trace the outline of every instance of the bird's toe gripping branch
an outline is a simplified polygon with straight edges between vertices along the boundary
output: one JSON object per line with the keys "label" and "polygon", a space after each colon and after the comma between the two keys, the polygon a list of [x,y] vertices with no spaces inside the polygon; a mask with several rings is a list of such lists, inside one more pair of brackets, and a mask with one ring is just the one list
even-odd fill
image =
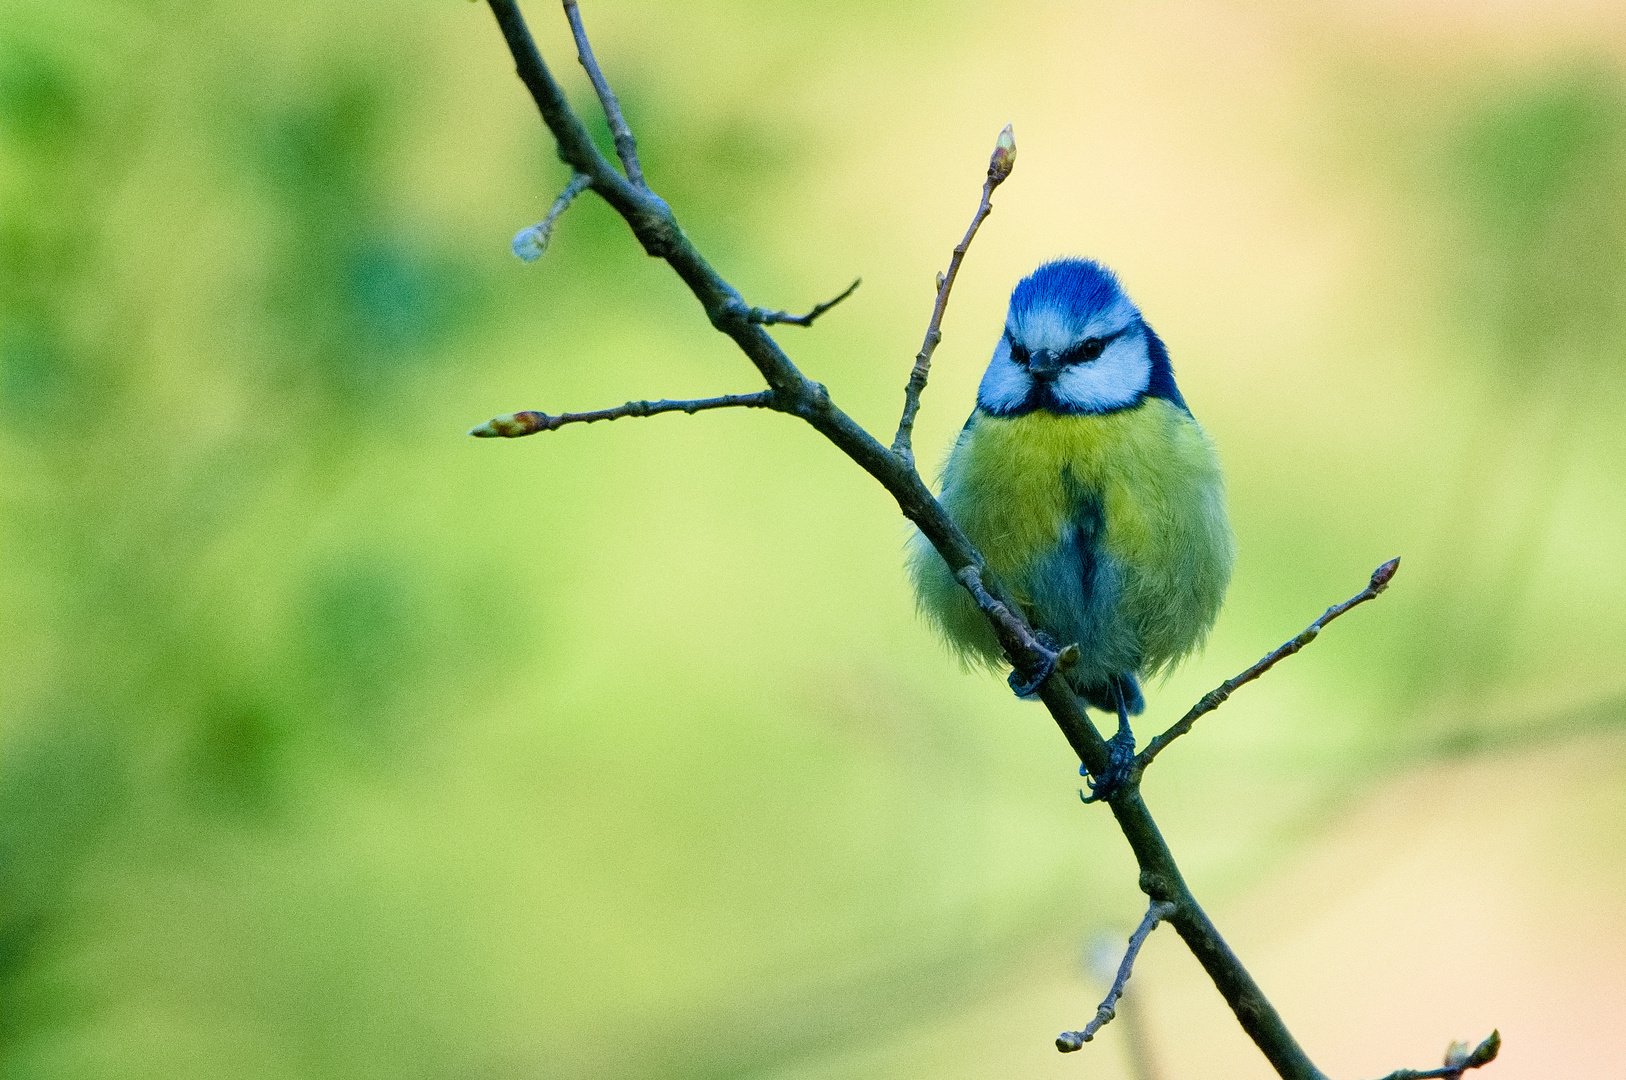
{"label": "bird's toe gripping branch", "polygon": [[1080,791],[1081,801],[1087,804],[1109,800],[1129,782],[1135,771],[1135,744],[1133,734],[1122,729],[1107,741],[1110,758],[1108,769],[1099,777],[1090,776],[1086,766],[1081,765],[1079,771],[1081,776],[1085,776],[1090,793],[1087,797]]}
{"label": "bird's toe gripping branch", "polygon": [[1036,699],[1040,686],[1056,671],[1065,672],[1077,663],[1081,655],[1077,643],[1061,646],[1045,631],[1033,631],[1032,641],[1036,648],[1013,658],[1013,669],[1006,680],[1017,696],[1024,699]]}
{"label": "bird's toe gripping branch", "polygon": [[1035,656],[1013,657],[1013,667],[1007,680],[1014,693],[1020,698],[1029,699],[1033,698],[1044,681],[1059,668],[1069,667],[1077,659],[1077,646],[1070,646],[1072,651],[1067,662],[1063,662],[1064,650],[1052,637],[1041,630],[1033,632],[1033,640],[1039,647]]}
{"label": "bird's toe gripping branch", "polygon": [[[1129,720],[1122,678],[1112,681],[1118,722],[1117,732],[1106,742],[1110,760],[1107,769],[1098,777],[1087,777],[1091,793],[1087,798],[1080,792],[1081,800],[1086,803],[1106,801],[1132,781],[1136,773],[1135,739]],[[1081,765],[1079,774],[1087,776],[1087,769]]]}
{"label": "bird's toe gripping branch", "polygon": [[1046,656],[1038,667],[1025,670],[1014,668],[1008,676],[1008,683],[1015,694],[1022,698],[1031,698],[1036,694],[1039,688],[1057,668],[1056,660]]}

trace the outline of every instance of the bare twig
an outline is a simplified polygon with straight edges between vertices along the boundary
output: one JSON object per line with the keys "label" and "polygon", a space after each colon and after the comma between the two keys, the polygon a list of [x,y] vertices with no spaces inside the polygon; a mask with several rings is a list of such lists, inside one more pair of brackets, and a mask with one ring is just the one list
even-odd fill
{"label": "bare twig", "polygon": [[1498,1029],[1494,1031],[1470,1051],[1466,1043],[1454,1042],[1446,1052],[1444,1066],[1430,1070],[1399,1069],[1385,1076],[1382,1080],[1457,1080],[1468,1070],[1478,1068],[1494,1060],[1499,1052],[1501,1041]]}
{"label": "bare twig", "polygon": [[851,296],[861,283],[861,278],[858,278],[842,293],[828,301],[818,304],[805,315],[797,316],[784,311],[772,311],[758,307],[752,307],[749,311],[747,317],[750,322],[761,325],[787,324],[808,327],[821,315]]}
{"label": "bare twig", "polygon": [[621,111],[618,99],[611,89],[594,56],[580,16],[576,0],[563,0],[563,6],[570,24],[577,48],[579,61],[591,80],[606,116],[618,155],[623,164],[628,179],[640,188],[648,188],[637,155],[635,139]]}
{"label": "bare twig", "polygon": [[469,431],[469,435],[481,438],[515,438],[558,429],[569,424],[616,420],[625,417],[646,417],[667,412],[680,411],[691,414],[701,411],[728,407],[771,408],[775,403],[772,389],[744,395],[726,395],[714,398],[683,400],[632,401],[618,407],[587,412],[550,415],[535,411],[524,411],[497,417]]}
{"label": "bare twig", "polygon": [[1398,569],[1399,559],[1395,558],[1383,564],[1374,571],[1366,588],[1349,600],[1329,608],[1302,632],[1273,651],[1249,668],[1208,693],[1177,722],[1152,740],[1136,759],[1135,772],[1137,776],[1172,742],[1189,731],[1198,719],[1219,707],[1240,687],[1260,677],[1280,661],[1294,654],[1313,641],[1328,623],[1360,604],[1375,598],[1385,590]]}
{"label": "bare twig", "polygon": [[1062,1032],[1056,1039],[1057,1050],[1064,1053],[1080,1050],[1086,1042],[1092,1041],[1099,1029],[1114,1018],[1117,1002],[1123,993],[1139,951],[1147,938],[1160,922],[1174,913],[1177,907],[1174,903],[1154,901],[1149,907],[1139,926],[1130,936],[1127,949],[1110,989],[1094,1017],[1082,1030]]}
{"label": "bare twig", "polygon": [[545,251],[558,218],[563,214],[577,196],[591,184],[591,177],[583,173],[576,172],[540,222],[518,232],[512,242],[512,250],[522,261],[531,262],[539,258]]}
{"label": "bare twig", "polygon": [[967,250],[980,225],[991,211],[991,196],[995,188],[1009,176],[1013,168],[1016,152],[1012,126],[1007,124],[1000,134],[988,170],[979,207],[964,237],[953,250],[947,271],[938,275],[936,299],[921,350],[917,355],[906,390],[904,407],[891,449],[912,468],[914,464],[912,445],[912,430],[919,407],[920,398],[928,379],[932,356],[941,339],[941,326],[951,289]]}

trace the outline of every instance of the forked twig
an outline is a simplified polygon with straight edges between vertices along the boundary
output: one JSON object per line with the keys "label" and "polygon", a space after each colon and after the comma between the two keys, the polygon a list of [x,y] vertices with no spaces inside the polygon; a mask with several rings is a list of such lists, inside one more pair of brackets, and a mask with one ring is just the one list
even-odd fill
{"label": "forked twig", "polygon": [[955,574],[956,578],[971,595],[985,615],[994,623],[1002,643],[1007,642],[1006,651],[1018,669],[1030,667],[1035,674],[1029,693],[1036,692],[1039,684],[1059,667],[1064,669],[1079,660],[1079,646],[1071,644],[1059,650],[1050,647],[1005,603],[991,593],[984,584],[980,570],[975,566],[967,566]]}

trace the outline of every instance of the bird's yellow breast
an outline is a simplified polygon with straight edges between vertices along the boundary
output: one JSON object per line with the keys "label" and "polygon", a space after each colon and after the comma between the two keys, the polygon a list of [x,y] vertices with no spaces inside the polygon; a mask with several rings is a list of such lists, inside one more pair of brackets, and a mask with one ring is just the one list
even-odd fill
{"label": "bird's yellow breast", "polygon": [[942,498],[946,509],[986,558],[989,569],[1024,603],[1024,578],[1093,504],[1100,517],[1099,549],[1125,568],[1123,602],[1141,632],[1143,652],[1152,668],[1171,661],[1194,646],[1213,619],[1229,575],[1233,547],[1224,511],[1221,478],[1212,445],[1188,413],[1162,398],[1148,398],[1134,408],[1099,415],[1060,415],[1040,410],[1007,419],[979,413],[963,433],[945,467]]}

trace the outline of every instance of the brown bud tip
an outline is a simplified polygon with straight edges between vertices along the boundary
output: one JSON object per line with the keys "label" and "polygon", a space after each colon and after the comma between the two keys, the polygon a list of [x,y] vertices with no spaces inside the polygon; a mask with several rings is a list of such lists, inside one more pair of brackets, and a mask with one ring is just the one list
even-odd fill
{"label": "brown bud tip", "polygon": [[1442,1063],[1446,1068],[1464,1068],[1469,1054],[1469,1048],[1467,1043],[1460,1041],[1453,1041],[1448,1047],[1444,1055]]}
{"label": "brown bud tip", "polygon": [[1383,564],[1374,571],[1370,580],[1369,587],[1375,592],[1381,592],[1387,587],[1397,571],[1400,559],[1396,557]]}
{"label": "brown bud tip", "polygon": [[1482,1066],[1490,1062],[1496,1058],[1499,1052],[1501,1042],[1499,1030],[1494,1030],[1491,1034],[1477,1046],[1467,1058],[1465,1067],[1470,1069]]}
{"label": "brown bud tip", "polygon": [[988,176],[996,185],[1006,179],[1013,169],[1016,156],[1016,149],[1012,125],[1007,124],[1001,132],[996,143],[996,147],[991,157],[988,172]]}
{"label": "brown bud tip", "polygon": [[1084,1044],[1080,1032],[1068,1031],[1060,1034],[1055,1041],[1058,1051],[1062,1053],[1068,1053],[1080,1050]]}
{"label": "brown bud tip", "polygon": [[546,415],[535,411],[523,411],[516,413],[497,417],[469,431],[469,435],[480,438],[515,438],[535,433],[546,429],[547,421]]}

